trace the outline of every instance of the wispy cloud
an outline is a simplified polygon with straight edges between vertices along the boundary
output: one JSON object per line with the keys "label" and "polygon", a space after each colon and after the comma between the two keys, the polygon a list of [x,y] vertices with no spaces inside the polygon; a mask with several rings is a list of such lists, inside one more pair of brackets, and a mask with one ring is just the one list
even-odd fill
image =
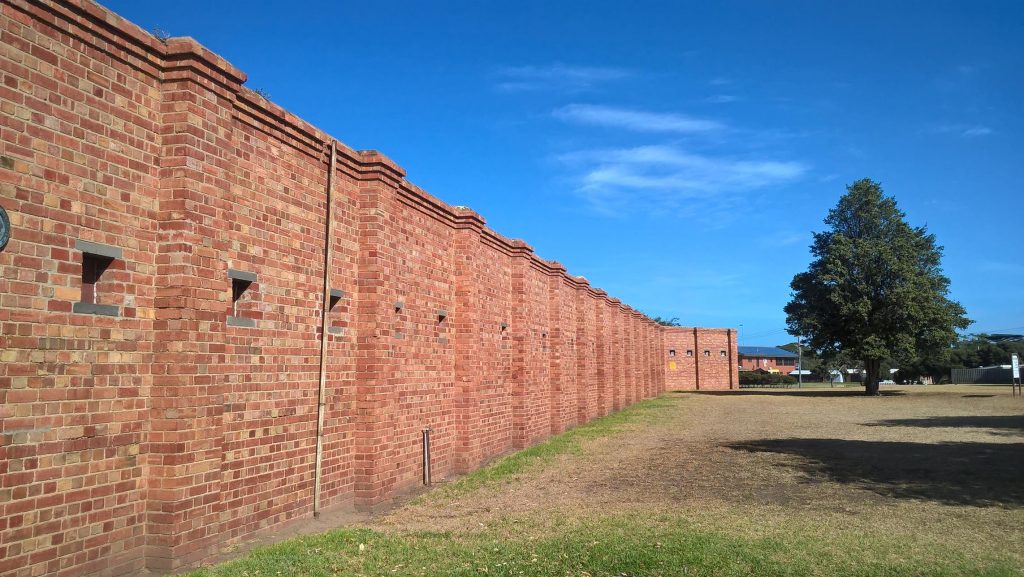
{"label": "wispy cloud", "polygon": [[559,160],[574,170],[578,193],[595,209],[605,214],[621,214],[638,210],[655,213],[681,211],[691,214],[701,214],[717,219],[740,203],[744,194],[757,189],[791,182],[803,176],[810,168],[798,162],[714,156],[687,151],[676,145],[651,145],[621,149],[580,151],[560,156]]}
{"label": "wispy cloud", "polygon": [[962,135],[968,137],[985,136],[989,135],[993,133],[992,129],[986,126],[975,126],[965,129],[962,133]]}
{"label": "wispy cloud", "polygon": [[972,138],[986,136],[993,134],[994,130],[990,127],[983,125],[951,124],[943,124],[932,127],[929,132],[936,134],[951,134],[961,136],[967,138]]}
{"label": "wispy cloud", "polygon": [[1024,263],[986,260],[977,264],[977,268],[982,272],[992,274],[996,274],[1013,276],[1024,275]]}
{"label": "wispy cloud", "polygon": [[809,243],[811,236],[809,232],[802,232],[781,230],[776,232],[758,236],[758,244],[763,247],[768,248],[777,248]]}
{"label": "wispy cloud", "polygon": [[729,94],[719,94],[717,95],[710,96],[704,99],[704,102],[708,103],[717,104],[723,104],[735,102],[739,100],[739,97]]}
{"label": "wispy cloud", "polygon": [[601,105],[573,104],[558,109],[553,112],[555,117],[567,122],[615,128],[621,128],[636,132],[675,133],[680,134],[705,133],[722,130],[726,126],[716,121],[691,117],[684,114],[655,112]]}
{"label": "wispy cloud", "polygon": [[632,72],[621,68],[605,67],[573,66],[560,63],[554,63],[546,66],[530,66],[502,67],[495,71],[496,85],[497,90],[512,92],[546,91],[563,92],[578,92],[593,88],[600,84],[625,79],[633,76]]}
{"label": "wispy cloud", "polygon": [[934,78],[935,86],[944,93],[956,93],[975,89],[989,67],[988,63],[982,62],[962,64],[942,71]]}

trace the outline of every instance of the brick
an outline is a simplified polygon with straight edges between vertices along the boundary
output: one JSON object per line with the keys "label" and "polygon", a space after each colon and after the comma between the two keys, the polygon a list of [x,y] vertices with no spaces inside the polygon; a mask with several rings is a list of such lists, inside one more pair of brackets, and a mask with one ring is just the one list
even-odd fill
{"label": "brick", "polygon": [[[16,233],[0,256],[0,456],[0,503],[10,514],[0,520],[0,575],[127,575],[150,569],[176,572],[211,559],[223,545],[312,514],[327,216],[330,136],[243,87],[245,74],[188,38],[161,42],[88,0],[6,3],[0,13],[4,83],[0,90],[0,198]],[[558,264],[538,258],[525,242],[499,236],[472,210],[448,205],[407,181],[403,169],[375,150],[358,152],[339,144],[332,186],[329,286],[338,296],[327,316],[321,500],[324,506],[374,507],[420,483],[422,430],[431,428],[435,479],[471,471],[491,459],[672,388],[729,388],[736,384],[734,330],[661,327]],[[82,247],[114,258],[95,284],[95,306],[82,306]],[[232,309],[231,270],[248,272],[251,284]],[[713,353],[671,368],[667,348],[686,351]]]}
{"label": "brick", "polygon": [[[660,355],[665,371],[665,385],[671,390],[726,390],[739,388],[736,330],[732,329],[717,329],[686,327],[668,327],[663,330],[664,336],[664,347]],[[670,351],[674,351],[674,356],[670,356]]]}

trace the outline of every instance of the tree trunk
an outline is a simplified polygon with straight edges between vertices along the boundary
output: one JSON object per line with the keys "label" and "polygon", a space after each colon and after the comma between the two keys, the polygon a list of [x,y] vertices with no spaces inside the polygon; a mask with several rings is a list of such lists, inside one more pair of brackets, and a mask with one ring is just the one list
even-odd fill
{"label": "tree trunk", "polygon": [[881,360],[866,360],[865,363],[866,374],[865,387],[865,394],[871,396],[876,396],[880,394],[879,390],[880,368]]}

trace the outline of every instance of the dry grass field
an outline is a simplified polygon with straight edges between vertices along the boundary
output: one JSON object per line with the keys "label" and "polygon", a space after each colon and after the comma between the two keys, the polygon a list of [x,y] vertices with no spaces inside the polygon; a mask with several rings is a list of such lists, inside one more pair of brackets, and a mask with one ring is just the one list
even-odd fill
{"label": "dry grass field", "polygon": [[882,397],[866,398],[859,389],[748,390],[717,393],[671,393],[567,433],[423,495],[411,503],[360,523],[359,527],[291,540],[197,575],[546,575],[554,576],[805,575],[1024,575],[1024,401],[1010,397],[1009,386],[887,387]]}

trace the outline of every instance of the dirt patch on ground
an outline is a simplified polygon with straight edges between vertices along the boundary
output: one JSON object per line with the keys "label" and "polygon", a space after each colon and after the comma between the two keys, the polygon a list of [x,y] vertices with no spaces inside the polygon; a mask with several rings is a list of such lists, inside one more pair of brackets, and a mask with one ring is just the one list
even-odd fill
{"label": "dirt patch on ground", "polygon": [[759,532],[766,528],[809,523],[820,530],[911,530],[937,542],[945,539],[1019,541],[1024,532],[1024,400],[1011,398],[1008,387],[933,386],[929,387],[893,387],[885,397],[867,398],[854,389],[740,391],[727,394],[670,393],[667,406],[607,437],[588,441],[582,454],[563,455],[550,465],[529,470],[513,479],[464,494],[426,499],[399,509],[371,524],[387,530],[475,531],[514,519],[552,519],[560,516],[583,517],[624,512],[690,516],[696,524],[721,524],[730,530]]}

